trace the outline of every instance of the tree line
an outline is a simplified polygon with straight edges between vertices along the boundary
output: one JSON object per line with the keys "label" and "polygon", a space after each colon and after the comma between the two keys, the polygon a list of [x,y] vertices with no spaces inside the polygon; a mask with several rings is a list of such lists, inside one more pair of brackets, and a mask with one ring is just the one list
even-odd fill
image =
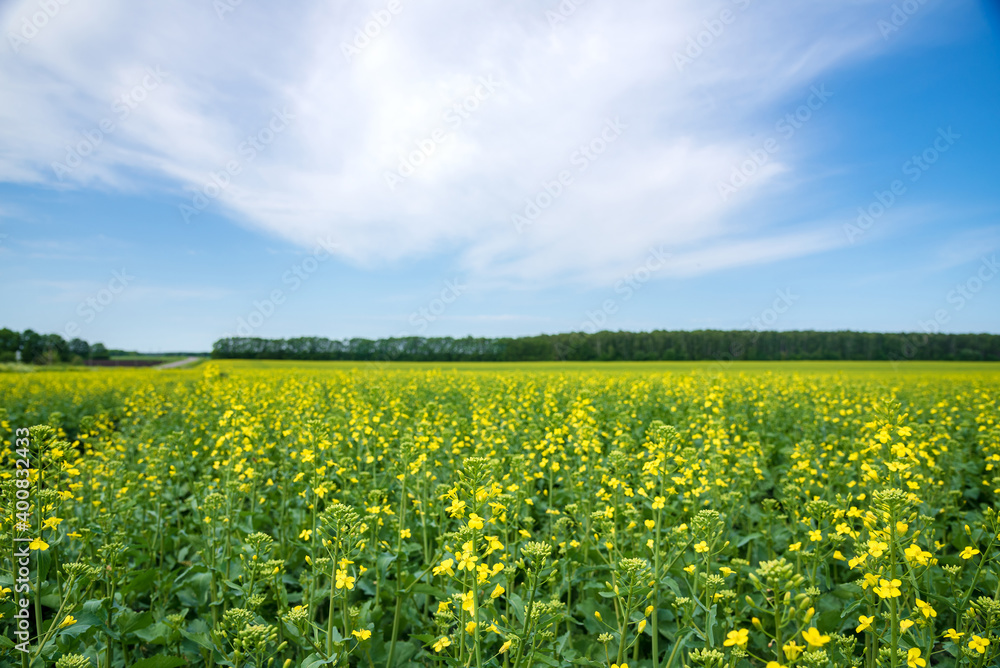
{"label": "tree line", "polygon": [[743,331],[698,330],[678,331],[570,333],[510,338],[405,337],[377,339],[354,338],[341,340],[313,337],[274,339],[235,336],[214,342],[212,356],[216,358],[315,360],[401,361],[574,361],[719,360],[860,360],[883,361],[926,360],[1000,361],[1000,334],[972,334],[879,333],[846,331]]}
{"label": "tree line", "polygon": [[114,351],[110,351],[101,343],[90,344],[78,337],[68,341],[58,334],[40,334],[30,329],[18,332],[5,327],[0,330],[0,363],[19,361],[32,364],[79,363],[89,360],[107,360]]}

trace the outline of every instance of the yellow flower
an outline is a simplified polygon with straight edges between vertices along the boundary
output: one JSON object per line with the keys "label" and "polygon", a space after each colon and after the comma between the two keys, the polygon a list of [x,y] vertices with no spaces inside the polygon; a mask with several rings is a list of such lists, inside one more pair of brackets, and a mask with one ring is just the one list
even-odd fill
{"label": "yellow flower", "polygon": [[468,612],[472,612],[474,607],[474,596],[473,592],[467,592],[462,594],[462,609]]}
{"label": "yellow flower", "polygon": [[511,645],[511,641],[509,640],[502,645],[501,646],[498,653],[502,654],[506,652],[510,649]]}
{"label": "yellow flower", "polygon": [[648,617],[655,609],[653,605],[649,605],[645,608],[644,615]]}
{"label": "yellow flower", "polygon": [[501,596],[505,593],[505,589],[501,586],[497,585],[490,595],[490,599],[495,599]]}
{"label": "yellow flower", "polygon": [[968,560],[981,552],[977,549],[975,549],[970,546],[966,546],[959,556],[964,559]]}
{"label": "yellow flower", "polygon": [[652,505],[652,509],[656,510],[661,509],[665,506],[665,497],[659,496],[655,496]]}
{"label": "yellow flower", "polygon": [[907,655],[907,666],[910,668],[922,668],[927,665],[926,660],[920,658],[921,652],[920,648],[909,648]]}
{"label": "yellow flower", "polygon": [[951,628],[943,635],[956,643],[959,641],[960,637],[964,635],[964,633],[958,632],[955,628]]}
{"label": "yellow flower", "polygon": [[77,620],[71,615],[67,615],[64,619],[59,625],[59,628],[63,628],[71,625],[76,623]]}
{"label": "yellow flower", "polygon": [[914,625],[913,621],[908,619],[904,619],[899,621],[900,629],[900,633],[905,633],[906,630]]}
{"label": "yellow flower", "polygon": [[738,646],[741,648],[745,648],[747,644],[749,632],[747,629],[741,629],[728,632],[727,637],[723,644],[726,646]]}
{"label": "yellow flower", "polygon": [[974,650],[981,654],[985,653],[986,649],[991,643],[990,639],[983,638],[975,634],[970,640],[969,644],[969,648]]}
{"label": "yellow flower", "polygon": [[355,578],[347,575],[346,571],[337,568],[336,573],[336,578],[335,585],[337,589],[344,589],[353,590],[355,582]]}
{"label": "yellow flower", "polygon": [[305,541],[309,541],[313,532],[313,531],[309,529],[305,529],[299,534],[299,538]]}
{"label": "yellow flower", "polygon": [[709,547],[706,541],[702,541],[694,545],[695,551],[698,553],[704,553],[709,551]]}
{"label": "yellow flower", "polygon": [[868,540],[868,551],[871,556],[875,558],[881,557],[888,548],[888,543],[875,540]]}
{"label": "yellow flower", "polygon": [[858,618],[860,623],[856,628],[856,632],[860,633],[866,630],[870,627],[874,620],[874,616],[868,616],[862,615]]}
{"label": "yellow flower", "polygon": [[805,648],[799,645],[793,640],[785,644],[782,649],[789,660],[794,661],[801,653]]}
{"label": "yellow flower", "polygon": [[830,641],[830,635],[822,635],[814,626],[801,633],[803,638],[811,648],[818,648]]}
{"label": "yellow flower", "polygon": [[907,560],[918,564],[919,565],[927,565],[932,555],[931,553],[923,550],[916,544],[912,544],[904,550],[904,554]]}
{"label": "yellow flower", "polygon": [[473,529],[481,529],[484,527],[484,523],[483,518],[474,513],[469,515],[468,526]]}
{"label": "yellow flower", "polygon": [[879,582],[880,587],[874,587],[873,590],[880,598],[893,598],[898,597],[902,594],[900,588],[902,582],[898,579],[894,579],[890,581],[881,578]]}
{"label": "yellow flower", "polygon": [[470,634],[474,632],[477,626],[477,622],[471,621],[466,624],[465,629],[466,634]]}
{"label": "yellow flower", "polygon": [[695,572],[696,568],[697,567],[693,564],[692,564],[682,569],[686,572],[690,574]]}
{"label": "yellow flower", "polygon": [[432,649],[436,652],[440,652],[452,644],[448,636],[443,636],[435,642]]}
{"label": "yellow flower", "polygon": [[488,542],[488,548],[485,553],[487,556],[491,554],[495,551],[504,549],[504,545],[500,542],[498,538],[494,536],[486,536],[485,538]]}
{"label": "yellow flower", "polygon": [[648,519],[644,521],[644,524],[648,530],[652,530],[655,526],[655,521],[651,520],[652,519]]}
{"label": "yellow flower", "polygon": [[776,661],[769,661],[766,666],[766,668],[781,668],[781,664],[780,664]]}
{"label": "yellow flower", "polygon": [[371,631],[367,629],[361,630],[353,630],[352,633],[359,641],[363,641],[368,639],[371,635]]}
{"label": "yellow flower", "polygon": [[822,530],[813,530],[808,532],[810,540],[813,542],[818,542],[822,541]]}
{"label": "yellow flower", "polygon": [[454,565],[454,561],[451,559],[444,559],[439,565],[434,567],[432,571],[433,575],[439,575],[442,573],[446,573],[451,576],[456,575],[452,567]]}
{"label": "yellow flower", "polygon": [[927,603],[918,598],[916,601],[916,605],[919,611],[923,614],[925,618],[936,617],[937,615],[936,611]]}
{"label": "yellow flower", "polygon": [[36,538],[29,543],[29,549],[34,550],[46,551],[50,547],[47,543],[39,537],[40,538]]}
{"label": "yellow flower", "polygon": [[447,509],[453,518],[460,518],[464,516],[466,506],[466,502],[456,499],[452,503]]}
{"label": "yellow flower", "polygon": [[644,630],[647,624],[647,620],[643,619],[638,623],[636,632],[637,634],[641,634]]}
{"label": "yellow flower", "polygon": [[476,569],[475,562],[479,560],[478,557],[467,552],[458,556],[460,560],[458,566],[458,571],[465,570],[472,571]]}
{"label": "yellow flower", "polygon": [[801,542],[797,542],[789,545],[788,550],[790,552],[796,552],[800,550],[802,545],[802,543]]}

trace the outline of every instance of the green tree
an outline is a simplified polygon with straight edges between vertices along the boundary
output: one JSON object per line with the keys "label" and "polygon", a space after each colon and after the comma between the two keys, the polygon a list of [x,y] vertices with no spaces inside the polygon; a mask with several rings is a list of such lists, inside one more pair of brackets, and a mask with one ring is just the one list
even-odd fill
{"label": "green tree", "polygon": [[21,337],[18,332],[3,327],[0,331],[0,362],[10,362],[16,360],[17,353],[20,347]]}
{"label": "green tree", "polygon": [[44,350],[42,336],[31,329],[26,329],[21,335],[20,349],[21,357],[21,361],[25,363],[35,363],[41,356]]}

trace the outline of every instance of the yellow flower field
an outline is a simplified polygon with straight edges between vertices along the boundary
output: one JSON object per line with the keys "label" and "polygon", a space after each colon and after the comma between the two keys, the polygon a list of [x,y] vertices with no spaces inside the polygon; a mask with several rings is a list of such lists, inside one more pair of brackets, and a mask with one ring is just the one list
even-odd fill
{"label": "yellow flower field", "polygon": [[[996,666],[1000,656],[1000,519],[1000,373],[987,366],[927,365],[902,373],[872,367],[843,373],[820,365],[736,365],[729,370],[677,365],[395,365],[210,363],[189,371],[123,370],[0,374],[0,435],[3,439],[0,581],[0,627],[7,627],[0,664],[67,668],[129,666],[499,666],[712,667],[841,666]],[[26,595],[31,638],[18,651],[17,616]],[[16,554],[21,548],[31,553],[27,594]],[[30,463],[29,473],[17,473],[19,458]]]}

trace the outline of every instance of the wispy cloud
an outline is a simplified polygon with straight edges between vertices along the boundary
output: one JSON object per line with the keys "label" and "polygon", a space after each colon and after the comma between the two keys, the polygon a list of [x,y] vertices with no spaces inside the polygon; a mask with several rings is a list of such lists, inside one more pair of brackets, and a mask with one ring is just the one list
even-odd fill
{"label": "wispy cloud", "polygon": [[[0,144],[0,180],[64,187],[167,188],[186,206],[235,160],[240,168],[209,201],[242,223],[305,246],[331,233],[346,260],[371,265],[446,249],[459,253],[464,270],[485,280],[595,282],[625,269],[652,244],[680,249],[673,270],[678,276],[820,252],[842,243],[827,232],[742,229],[739,214],[768,185],[794,176],[796,166],[777,156],[740,198],[720,200],[716,186],[755,146],[751,134],[768,130],[775,110],[842,65],[872,57],[888,46],[875,27],[885,3],[871,1],[784,3],[770,1],[586,3],[556,26],[545,13],[559,4],[524,0],[463,5],[434,1],[405,6],[359,53],[345,57],[345,47],[383,2],[264,4],[242,3],[220,20],[210,3],[186,0],[164,4],[98,0],[68,4],[26,43],[0,52]],[[573,180],[521,235],[510,219],[564,170]],[[441,127],[445,133],[409,178],[391,190],[385,178]],[[736,16],[683,68],[676,59],[725,9]],[[36,1],[8,2],[0,17],[4,34],[16,34],[37,7]],[[475,93],[484,76],[499,84],[456,124],[447,114]],[[276,112],[288,116],[288,126],[250,157],[247,141],[263,135]],[[617,141],[598,152],[595,138],[609,117],[627,126]],[[93,145],[76,169],[59,175],[52,167],[89,138]],[[120,101],[145,85],[143,100],[124,114]],[[573,158],[589,146],[595,157],[583,166]],[[151,68],[163,73],[161,84],[143,83]],[[103,119],[114,119],[114,130],[96,138]]]}

